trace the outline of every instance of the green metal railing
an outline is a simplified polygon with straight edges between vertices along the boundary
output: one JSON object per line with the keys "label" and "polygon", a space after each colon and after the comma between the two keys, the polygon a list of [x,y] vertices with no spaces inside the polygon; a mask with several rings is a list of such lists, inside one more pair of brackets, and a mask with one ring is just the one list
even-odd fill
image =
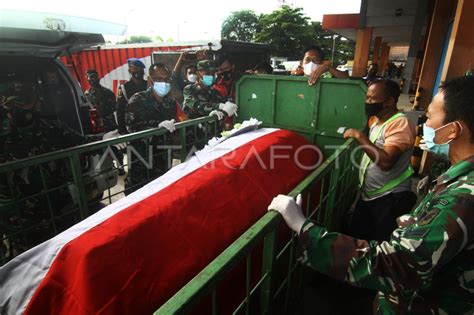
{"label": "green metal railing", "polygon": [[[108,140],[99,141],[7,163],[0,165],[0,265],[24,251],[48,239],[66,229],[124,195],[124,185],[117,175],[117,165],[112,158],[119,152],[112,146],[126,142],[128,150],[137,142],[147,148],[146,157],[151,144],[172,145],[170,152],[163,149],[151,151],[151,160],[171,157],[183,162],[193,150],[202,148],[210,138],[219,135],[222,125],[213,117],[204,117],[178,123],[172,137],[166,129],[152,129]],[[138,183],[139,187],[161,175],[147,172],[147,176]],[[140,161],[132,159],[123,165],[128,170]],[[166,165],[162,170],[163,174],[172,165]],[[97,169],[96,163],[103,165]],[[129,150],[133,158],[134,152]]]}
{"label": "green metal railing", "polygon": [[[205,300],[210,298],[210,309],[205,311],[206,314],[219,314],[219,293],[218,288],[230,273],[234,271],[238,265],[245,265],[245,290],[242,294],[240,302],[233,311],[233,314],[262,314],[287,313],[301,285],[302,277],[302,268],[297,262],[296,252],[297,236],[293,233],[291,237],[282,244],[278,240],[279,227],[282,220],[280,214],[272,211],[267,213],[218,256],[156,311],[154,315],[169,314],[186,314],[196,310],[198,306],[202,307]],[[314,171],[289,193],[294,197],[302,193],[304,202],[303,209],[307,216],[318,223],[331,229],[339,228],[347,211],[355,197],[357,182],[357,163],[360,159],[360,155],[355,148],[354,140],[349,140],[340,147]],[[252,260],[252,253],[259,250],[259,246],[263,246],[260,276],[256,279],[252,279],[253,269],[252,265],[257,265]]]}

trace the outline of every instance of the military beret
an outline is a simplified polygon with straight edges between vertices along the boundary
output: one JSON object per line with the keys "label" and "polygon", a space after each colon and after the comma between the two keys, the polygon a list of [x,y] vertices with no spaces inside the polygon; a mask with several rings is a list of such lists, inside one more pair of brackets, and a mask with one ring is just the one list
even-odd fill
{"label": "military beret", "polygon": [[145,69],[144,68],[146,67],[144,63],[137,58],[129,58],[127,61],[128,65],[131,66],[135,66],[141,68]]}

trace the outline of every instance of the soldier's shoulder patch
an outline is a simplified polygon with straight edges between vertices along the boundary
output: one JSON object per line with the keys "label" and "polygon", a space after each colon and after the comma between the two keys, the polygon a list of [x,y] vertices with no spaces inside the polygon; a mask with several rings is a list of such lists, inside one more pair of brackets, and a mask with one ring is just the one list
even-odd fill
{"label": "soldier's shoulder patch", "polygon": [[418,220],[418,225],[421,226],[427,225],[432,222],[434,218],[438,215],[440,210],[436,208],[433,208],[422,217]]}

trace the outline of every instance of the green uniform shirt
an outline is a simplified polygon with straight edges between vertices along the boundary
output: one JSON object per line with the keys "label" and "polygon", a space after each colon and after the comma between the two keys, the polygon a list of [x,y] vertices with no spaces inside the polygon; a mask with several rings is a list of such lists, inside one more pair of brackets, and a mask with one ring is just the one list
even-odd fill
{"label": "green uniform shirt", "polygon": [[114,93],[110,90],[100,85],[97,87],[92,87],[85,92],[85,95],[87,99],[98,112],[103,122],[106,132],[108,132],[117,129],[114,112],[116,111],[116,102]]}
{"label": "green uniform shirt", "polygon": [[210,112],[219,108],[219,103],[224,103],[228,100],[223,97],[220,93],[213,88],[205,89],[201,87],[198,83],[188,85],[184,88],[183,92],[184,102],[184,110],[187,116],[192,119],[209,115]]}
{"label": "green uniform shirt", "polygon": [[300,234],[300,250],[302,250],[302,261],[308,264],[315,269],[334,278],[348,282],[354,285],[379,291],[377,314],[474,314],[474,156],[456,164],[437,179],[434,187],[415,210],[407,216],[408,220],[403,223],[392,233],[390,241],[379,243],[375,241],[368,242],[333,232],[328,232],[326,228],[314,224],[309,221],[305,222]]}
{"label": "green uniform shirt", "polygon": [[[117,109],[117,117],[118,131],[122,134],[127,133],[126,122],[126,115],[127,105],[129,101],[135,93],[141,92],[147,90],[147,80],[140,80],[140,84],[136,84],[130,78],[130,80],[119,86],[117,93],[117,99],[116,103]],[[121,89],[124,88],[124,91]]]}
{"label": "green uniform shirt", "polygon": [[152,128],[158,128],[159,123],[165,120],[169,120],[174,119],[178,122],[176,103],[177,102],[167,96],[163,98],[161,103],[158,102],[153,95],[152,88],[149,88],[145,91],[136,93],[131,98],[127,106],[125,117],[126,125],[129,132],[136,132]]}

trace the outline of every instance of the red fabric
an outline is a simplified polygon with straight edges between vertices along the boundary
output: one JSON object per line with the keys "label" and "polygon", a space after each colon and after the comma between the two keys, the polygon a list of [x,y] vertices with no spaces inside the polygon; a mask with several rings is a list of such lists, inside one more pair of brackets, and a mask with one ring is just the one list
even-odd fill
{"label": "red fabric", "polygon": [[187,120],[188,119],[186,115],[182,109],[178,102],[176,102],[176,119],[175,117],[176,122],[182,122]]}
{"label": "red fabric", "polygon": [[[270,146],[275,145],[292,145],[292,149],[277,152],[292,156],[300,146],[308,144],[304,138],[289,131],[279,130],[259,138],[238,148],[229,154],[232,158],[213,161],[149,197],[127,208],[68,243],[61,250],[28,304],[26,314],[148,314],[153,312],[264,214],[269,203],[279,193],[287,193],[310,172],[299,168],[293,159],[275,159],[273,170],[269,168]],[[302,150],[297,158],[305,165],[312,165],[319,159],[314,150]],[[247,165],[243,169],[239,169],[245,160]],[[267,169],[262,168],[261,161],[265,162]],[[230,169],[225,164],[236,167]]]}

